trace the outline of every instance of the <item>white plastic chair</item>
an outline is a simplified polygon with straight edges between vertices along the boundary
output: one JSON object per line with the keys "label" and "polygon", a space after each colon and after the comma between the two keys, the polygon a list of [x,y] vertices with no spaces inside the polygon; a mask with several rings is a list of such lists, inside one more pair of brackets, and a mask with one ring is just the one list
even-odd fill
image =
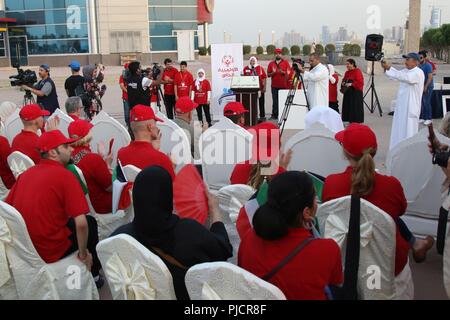
{"label": "white plastic chair", "polygon": [[220,189],[217,195],[219,202],[219,206],[228,235],[233,248],[233,257],[228,260],[231,263],[237,265],[237,254],[240,243],[240,238],[236,228],[236,221],[241,209],[249,199],[253,196],[256,191],[252,187],[245,185],[230,185]]}
{"label": "white plastic chair", "polygon": [[162,136],[161,141],[160,151],[165,154],[170,154],[173,158],[177,167],[178,172],[183,166],[192,162],[191,146],[190,141],[184,130],[182,129],[174,122],[161,113],[158,113],[157,116],[161,118],[165,122],[157,122],[157,126],[160,130]]}
{"label": "white plastic chair", "polygon": [[6,101],[5,101],[0,104],[0,135],[5,136],[6,136],[5,130],[5,126],[4,124],[7,120],[18,108],[16,104],[12,102]]}
{"label": "white plastic chair", "polygon": [[[415,136],[398,144],[394,149],[389,152],[386,162],[387,173],[397,178],[402,184],[408,203],[406,215],[402,218],[414,234],[421,236],[436,236],[439,213],[440,207],[444,199],[441,190],[442,184],[445,180],[445,176],[440,167],[432,164],[432,157],[428,150],[428,128],[424,128]],[[440,142],[445,144],[450,145],[450,140],[436,132],[436,135]]]}
{"label": "white plastic chair", "polygon": [[20,109],[16,109],[4,122],[4,135],[8,140],[10,144],[11,145],[14,138],[20,133],[23,128],[23,124],[21,120],[19,115],[20,111]]}
{"label": "white plastic chair", "polygon": [[[55,263],[46,264],[38,254],[30,239],[25,223],[20,213],[12,207],[1,201],[0,203],[0,251],[4,248],[9,262],[19,299],[46,300],[99,300],[98,292],[93,277],[82,262],[80,262],[75,253]],[[2,270],[2,274],[6,271]]]}
{"label": "white plastic chair", "polygon": [[343,172],[349,165],[343,154],[343,150],[339,143],[335,139],[335,134],[319,123],[315,123],[308,129],[298,133],[288,140],[283,149],[285,152],[291,148],[293,152],[292,159],[288,168],[291,171],[308,171],[326,177],[330,175]]}
{"label": "white plastic chair", "polygon": [[[361,201],[360,230],[360,256],[358,276],[358,291],[359,295],[362,300],[385,300],[397,298],[396,293],[395,272],[396,228],[393,219],[387,214],[372,204],[362,199]],[[350,214],[351,197],[349,196],[328,202],[320,206],[317,215],[320,230],[324,238],[334,239],[340,245],[344,265],[347,238]],[[379,287],[372,287],[367,284],[373,283],[374,277],[379,277]]]}
{"label": "white plastic chair", "polygon": [[[106,214],[98,214],[95,210],[90,199],[89,194],[85,196],[90,210],[90,213],[96,220],[98,224],[98,232],[100,240],[104,239],[108,237],[119,227],[129,223],[131,221],[129,216],[123,211],[119,211],[114,214],[110,213]],[[75,167],[80,178],[85,185],[88,186],[82,171],[79,167],[75,166]]]}
{"label": "white plastic chair", "polygon": [[54,113],[49,117],[47,121],[50,121],[56,117],[59,117],[60,121],[58,128],[67,138],[69,136],[68,132],[68,128],[71,122],[75,121],[74,120],[60,109],[58,109],[60,108],[56,109]]}
{"label": "white plastic chair", "polygon": [[285,296],[280,289],[269,283],[264,281],[243,269],[229,263],[219,262],[207,263],[196,265],[189,269],[185,277],[185,282],[189,295],[192,300],[286,300]]}
{"label": "white plastic chair", "polygon": [[200,138],[200,150],[201,154],[203,178],[210,189],[217,191],[230,184],[230,177],[235,165],[251,159],[252,153],[252,142],[253,136],[246,130],[236,125],[227,118],[222,118],[219,122],[204,132]]}
{"label": "white plastic chair", "polygon": [[32,159],[26,155],[18,151],[15,151],[8,156],[7,161],[11,171],[16,179],[23,173],[27,170],[35,165]]}
{"label": "white plastic chair", "polygon": [[[91,148],[94,152],[98,150],[98,144],[103,143],[107,149],[108,148],[110,140],[114,138],[114,143],[112,148],[113,158],[113,163],[117,163],[117,154],[120,149],[129,145],[131,138],[126,128],[119,123],[118,121],[111,117],[105,112],[101,111],[97,116],[95,116],[91,123],[94,126],[91,131],[93,138],[91,142]],[[109,150],[105,150],[106,152]]]}
{"label": "white plastic chair", "polygon": [[443,266],[444,286],[448,297],[450,300],[450,230],[448,230],[446,242],[445,247],[443,262]]}
{"label": "white plastic chair", "polygon": [[166,265],[161,259],[146,248],[131,236],[125,234],[121,234],[101,241],[97,246],[97,252],[100,260],[114,300],[176,300],[172,277]]}

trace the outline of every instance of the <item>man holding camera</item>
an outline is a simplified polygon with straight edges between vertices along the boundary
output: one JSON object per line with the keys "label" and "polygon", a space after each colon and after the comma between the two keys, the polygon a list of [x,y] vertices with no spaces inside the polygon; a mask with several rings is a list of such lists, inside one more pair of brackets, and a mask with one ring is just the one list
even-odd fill
{"label": "man holding camera", "polygon": [[21,86],[22,89],[30,91],[37,96],[37,103],[52,114],[55,110],[59,108],[59,104],[56,89],[56,85],[50,77],[50,67],[46,64],[42,64],[39,69],[39,76],[42,80],[39,81],[34,87],[30,87],[26,85]]}
{"label": "man holding camera", "polygon": [[304,75],[304,81],[308,83],[307,87],[307,91],[308,101],[311,108],[318,106],[329,106],[329,72],[327,67],[321,63],[320,56],[316,53],[310,54],[309,62],[311,67],[309,71],[305,71],[303,66],[299,64],[299,69]]}
{"label": "man holding camera", "polygon": [[161,84],[161,75],[155,80],[151,79],[144,75],[142,71],[140,62],[136,61],[130,63],[128,67],[129,73],[129,77],[126,78],[127,86],[128,100],[130,111],[137,105],[151,106],[151,97],[150,90],[152,86],[157,86]]}

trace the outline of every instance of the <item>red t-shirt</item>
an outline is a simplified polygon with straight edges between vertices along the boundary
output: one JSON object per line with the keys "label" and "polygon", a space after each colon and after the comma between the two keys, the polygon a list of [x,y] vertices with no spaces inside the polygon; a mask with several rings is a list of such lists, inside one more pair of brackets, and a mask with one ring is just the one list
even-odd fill
{"label": "red t-shirt", "polygon": [[0,137],[0,176],[3,182],[3,183],[7,189],[11,189],[15,182],[15,178],[10,169],[7,160],[8,156],[12,153],[11,148],[8,141],[5,137],[1,136]]}
{"label": "red t-shirt", "polygon": [[333,85],[330,80],[329,84],[329,102],[337,102],[338,100],[338,88],[339,76],[335,73],[333,76],[333,77],[336,81]]}
{"label": "red t-shirt", "polygon": [[[401,184],[395,177],[385,176],[380,174],[376,174],[375,187],[370,195],[362,197],[388,214],[393,218],[397,225],[396,240],[396,253],[395,276],[402,272],[407,262],[408,258],[409,245],[405,239],[401,236],[397,223],[397,219],[403,215],[407,208],[407,201]],[[344,173],[331,175],[327,178],[324,185],[322,197],[324,202],[347,196],[351,194],[351,181],[352,169],[350,166]]]}
{"label": "red t-shirt", "polygon": [[[175,68],[173,67],[169,69],[165,69],[162,76],[162,78],[164,81],[166,77],[168,77],[172,80],[175,80],[175,78],[179,71]],[[164,94],[167,95],[175,95],[175,90],[174,83],[170,83],[168,84],[164,84]]]}
{"label": "red t-shirt", "polygon": [[36,133],[22,130],[14,139],[12,143],[12,152],[18,151],[26,155],[32,159],[35,164],[38,164],[40,161],[40,154],[37,147],[38,143],[39,137]]}
{"label": "red t-shirt", "polygon": [[208,94],[211,90],[211,86],[209,80],[205,80],[200,83],[200,89],[197,89],[197,87],[194,82],[193,86],[194,96],[194,102],[200,105],[203,105],[208,103]]}
{"label": "red t-shirt", "polygon": [[[329,285],[340,285],[343,281],[342,265],[340,249],[334,240],[328,239],[318,239],[311,242],[275,275],[269,282],[278,287],[285,295],[288,300],[326,300],[325,287]],[[259,277],[263,277],[270,272],[296,248],[301,243],[311,235],[309,231],[302,228],[297,229],[290,229],[288,235],[279,240],[273,241],[267,241],[257,236],[254,230],[247,233],[240,244],[238,255],[238,265]]]}
{"label": "red t-shirt", "polygon": [[67,227],[68,220],[89,213],[87,201],[80,185],[73,173],[66,169],[57,161],[42,159],[39,164],[29,169],[20,176],[7,197],[6,202],[18,210],[21,214],[26,224],[31,239],[38,253],[47,264],[59,261],[71,246],[69,238],[71,232]]}
{"label": "red t-shirt", "polygon": [[[128,93],[126,91],[122,90],[122,99],[128,101]],[[121,75],[119,80],[119,84],[124,84],[126,88],[127,85],[125,81],[124,80],[123,75]]]}
{"label": "red t-shirt", "polygon": [[[247,185],[249,181],[252,168],[252,163],[251,165],[249,161],[245,161],[244,163],[236,164],[234,168],[230,178],[231,185],[241,184],[246,185]],[[279,167],[277,174],[278,175],[283,173],[287,171],[283,167]]]}
{"label": "red t-shirt", "polygon": [[194,79],[191,73],[187,71],[183,72],[179,71],[175,76],[175,84],[177,88],[177,92],[178,98],[191,95],[190,94],[190,90],[194,89],[193,88]]}
{"label": "red t-shirt", "polygon": [[122,166],[133,165],[141,169],[144,169],[151,166],[159,166],[163,168],[168,171],[174,181],[175,175],[172,163],[169,157],[163,153],[153,148],[152,144],[148,142],[142,141],[132,141],[129,146],[123,148],[119,150],[118,154],[118,158],[121,162]]}
{"label": "red t-shirt", "polygon": [[254,73],[255,71],[257,76],[259,76],[260,89],[261,91],[264,87],[264,80],[267,79],[267,75],[263,67],[261,66],[259,66],[255,67],[254,71],[248,66],[246,66],[243,71],[244,76],[252,76],[256,75]]}
{"label": "red t-shirt", "polygon": [[356,90],[363,91],[364,85],[364,77],[360,69],[358,68],[357,68],[350,71],[346,71],[345,75],[344,76],[343,81],[350,80],[352,81],[352,85]]}
{"label": "red t-shirt", "polygon": [[[112,193],[105,190],[112,186],[112,175],[108,168],[106,163],[100,155],[91,152],[91,150],[87,147],[82,148],[75,148],[72,154],[72,157],[75,161],[75,165],[80,168],[86,181],[89,193],[89,197],[96,213],[103,214],[107,214],[112,212]],[[81,157],[81,161],[77,159],[77,156]]]}
{"label": "red t-shirt", "polygon": [[[278,63],[274,61],[270,62],[270,63],[267,70],[268,74],[273,73],[270,77],[272,78],[272,85],[271,83],[272,88],[287,89],[288,87],[288,75],[290,67],[290,66],[289,62],[285,60],[281,60],[279,64]],[[280,71],[280,69],[285,72],[284,73],[283,75]]]}

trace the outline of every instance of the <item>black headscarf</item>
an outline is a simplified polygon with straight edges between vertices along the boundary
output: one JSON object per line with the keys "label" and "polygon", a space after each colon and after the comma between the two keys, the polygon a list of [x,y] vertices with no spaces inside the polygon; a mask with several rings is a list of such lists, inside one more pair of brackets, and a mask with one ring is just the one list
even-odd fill
{"label": "black headscarf", "polygon": [[175,227],[179,221],[179,217],[173,214],[173,195],[172,178],[166,170],[157,166],[152,166],[141,171],[134,182],[133,193],[134,219],[132,223],[140,242],[147,247],[156,247],[168,254],[172,254],[174,243],[174,231]]}

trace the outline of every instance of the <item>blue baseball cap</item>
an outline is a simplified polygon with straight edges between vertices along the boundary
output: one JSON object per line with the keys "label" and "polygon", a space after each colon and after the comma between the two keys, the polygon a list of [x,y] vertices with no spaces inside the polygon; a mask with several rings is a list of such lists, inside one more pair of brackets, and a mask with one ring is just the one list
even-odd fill
{"label": "blue baseball cap", "polygon": [[50,66],[47,64],[43,64],[39,67],[47,71],[48,72],[50,72]]}
{"label": "blue baseball cap", "polygon": [[408,59],[413,59],[417,61],[420,61],[420,58],[418,53],[412,52],[410,53],[406,54],[408,55],[403,55],[403,58]]}
{"label": "blue baseball cap", "polygon": [[69,67],[73,70],[75,71],[79,71],[81,67],[80,63],[78,61],[74,60],[70,63]]}

